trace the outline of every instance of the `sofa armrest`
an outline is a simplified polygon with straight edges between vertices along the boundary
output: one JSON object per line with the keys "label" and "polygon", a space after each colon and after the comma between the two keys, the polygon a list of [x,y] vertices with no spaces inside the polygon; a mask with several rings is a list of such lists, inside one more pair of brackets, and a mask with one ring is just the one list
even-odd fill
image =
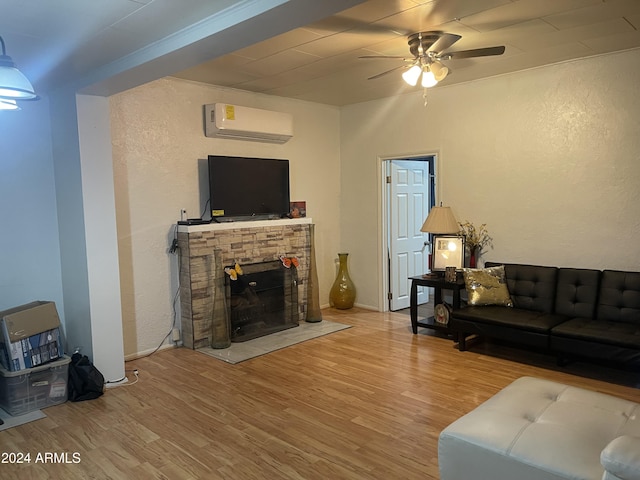
{"label": "sofa armrest", "polygon": [[602,452],[600,460],[602,465],[606,471],[605,478],[612,478],[606,476],[607,473],[611,474],[614,478],[618,478],[624,480],[640,480],[640,437],[625,435],[616,438],[609,443]]}

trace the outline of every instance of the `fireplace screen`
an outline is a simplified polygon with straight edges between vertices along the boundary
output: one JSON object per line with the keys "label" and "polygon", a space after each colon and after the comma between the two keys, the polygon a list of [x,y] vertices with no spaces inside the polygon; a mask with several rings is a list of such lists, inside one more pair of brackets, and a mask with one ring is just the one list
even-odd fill
{"label": "fireplace screen", "polygon": [[285,268],[280,260],[246,265],[242,265],[243,275],[238,275],[236,280],[226,277],[226,287],[230,321],[231,325],[231,342],[241,342],[293,327],[298,325],[297,273],[295,268]]}

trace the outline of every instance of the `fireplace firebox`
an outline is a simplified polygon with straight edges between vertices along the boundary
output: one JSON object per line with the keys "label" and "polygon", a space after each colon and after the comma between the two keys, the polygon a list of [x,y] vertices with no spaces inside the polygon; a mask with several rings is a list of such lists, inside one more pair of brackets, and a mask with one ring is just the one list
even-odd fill
{"label": "fireplace firebox", "polygon": [[234,280],[227,275],[226,282],[226,292],[231,328],[231,342],[242,342],[255,338],[298,326],[297,270],[293,267],[286,269],[281,261],[269,261],[242,266],[243,273]]}

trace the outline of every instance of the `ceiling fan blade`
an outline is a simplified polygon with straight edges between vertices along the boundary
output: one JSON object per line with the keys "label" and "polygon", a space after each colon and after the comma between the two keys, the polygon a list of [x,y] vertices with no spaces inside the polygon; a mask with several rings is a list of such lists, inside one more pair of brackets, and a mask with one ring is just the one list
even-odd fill
{"label": "ceiling fan blade", "polygon": [[434,53],[442,52],[449,48],[462,37],[459,35],[447,33],[443,33],[427,50],[427,52],[436,52]]}
{"label": "ceiling fan blade", "polygon": [[497,46],[495,47],[491,47],[476,49],[466,50],[455,52],[449,52],[438,55],[438,59],[442,59],[446,60],[451,59],[460,59],[478,57],[487,56],[502,55],[505,50],[505,46]]}
{"label": "ceiling fan blade", "polygon": [[405,65],[401,65],[391,69],[375,75],[368,78],[368,80],[373,80],[393,72],[400,69],[405,69],[408,67]]}

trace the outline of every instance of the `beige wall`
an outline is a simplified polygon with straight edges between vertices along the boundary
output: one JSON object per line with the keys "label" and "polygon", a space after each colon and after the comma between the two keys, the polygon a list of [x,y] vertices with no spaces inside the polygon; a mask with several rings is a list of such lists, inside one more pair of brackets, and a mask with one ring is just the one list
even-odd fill
{"label": "beige wall", "polygon": [[[176,257],[166,254],[180,208],[187,208],[190,216],[199,216],[207,194],[202,161],[209,154],[270,156],[291,159],[292,199],[307,200],[308,213],[317,225],[316,236],[322,303],[327,304],[338,250],[350,252],[350,271],[358,289],[357,304],[381,309],[381,224],[380,157],[438,152],[439,200],[453,207],[458,219],[487,224],[495,244],[483,259],[592,268],[640,270],[640,212],[638,208],[640,192],[640,99],[637,93],[637,80],[640,76],[640,50],[572,62],[428,91],[429,106],[423,107],[422,92],[339,108],[168,79],[160,80],[111,97],[113,146],[125,346],[126,356],[155,348],[172,326],[171,302],[177,286]],[[294,114],[295,138],[283,146],[205,138],[202,132],[202,105],[219,101],[287,112]]]}
{"label": "beige wall", "polygon": [[[307,200],[307,212],[316,225],[316,237],[321,303],[328,304],[328,295],[335,273],[333,260],[339,248],[339,173],[340,169],[339,140],[339,108],[215,87],[169,78],[153,82],[111,97],[111,110],[116,204],[122,295],[125,355],[146,352],[158,346],[171,328],[173,318],[172,303],[177,287],[177,256],[167,254],[181,207],[186,208],[190,217],[199,217],[208,196],[206,160],[208,154],[225,154],[290,159],[292,200]],[[292,113],[294,120],[294,138],[283,145],[208,138],[204,136],[202,105],[221,102]]]}
{"label": "beige wall", "polygon": [[638,90],[640,75],[640,49],[628,52],[566,63],[460,85],[434,88],[428,92],[428,107],[424,107],[420,93],[345,107],[341,113],[342,165],[341,239],[343,249],[351,253],[351,273],[358,288],[358,303],[379,307],[380,274],[377,268],[381,245],[379,169],[379,156],[439,151],[439,199],[452,207],[459,221],[468,219],[476,224],[487,223],[495,246],[483,258],[487,260],[593,268],[640,270],[640,96]]}

